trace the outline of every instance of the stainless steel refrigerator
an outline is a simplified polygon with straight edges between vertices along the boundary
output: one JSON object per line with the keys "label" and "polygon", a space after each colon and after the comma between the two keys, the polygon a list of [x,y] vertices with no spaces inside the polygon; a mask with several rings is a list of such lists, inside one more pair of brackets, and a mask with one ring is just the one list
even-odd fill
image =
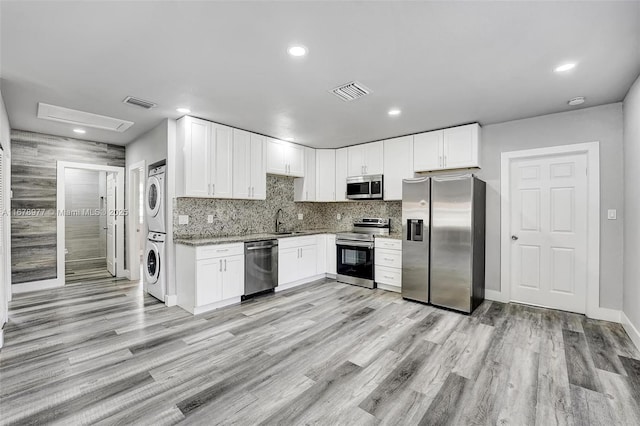
{"label": "stainless steel refrigerator", "polygon": [[460,311],[470,313],[484,300],[485,228],[485,202],[486,184],[472,175],[465,175],[415,178],[403,180],[402,222],[403,226],[402,267],[402,294],[404,298]]}
{"label": "stainless steel refrigerator", "polygon": [[457,176],[432,178],[431,193],[431,257],[430,280],[430,302],[434,305],[470,313],[484,300],[485,252],[485,209],[486,183],[469,174]]}
{"label": "stainless steel refrigerator", "polygon": [[429,246],[430,208],[430,179],[426,177],[403,180],[402,195],[402,231],[403,235],[402,244],[402,296],[407,299],[428,303],[429,299]]}

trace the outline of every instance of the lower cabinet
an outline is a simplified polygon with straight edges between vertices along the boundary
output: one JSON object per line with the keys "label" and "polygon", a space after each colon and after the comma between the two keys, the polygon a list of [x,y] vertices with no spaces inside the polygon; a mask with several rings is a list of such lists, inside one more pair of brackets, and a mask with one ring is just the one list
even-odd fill
{"label": "lower cabinet", "polygon": [[177,304],[182,308],[194,314],[204,312],[238,302],[244,291],[244,243],[194,247],[182,245],[176,245]]}
{"label": "lower cabinet", "polygon": [[374,273],[375,281],[380,289],[397,292],[401,292],[402,274],[402,241],[388,238],[376,238],[375,242],[374,263],[375,261]]}
{"label": "lower cabinet", "polygon": [[[294,237],[283,238],[278,240],[278,290],[284,289],[281,286],[293,287],[288,284],[301,284],[318,275],[317,266],[318,260],[317,235],[312,236]],[[324,274],[324,270],[320,273]]]}
{"label": "lower cabinet", "polygon": [[337,273],[337,259],[336,238],[336,234],[328,234],[326,237],[326,273],[332,277],[335,277]]}

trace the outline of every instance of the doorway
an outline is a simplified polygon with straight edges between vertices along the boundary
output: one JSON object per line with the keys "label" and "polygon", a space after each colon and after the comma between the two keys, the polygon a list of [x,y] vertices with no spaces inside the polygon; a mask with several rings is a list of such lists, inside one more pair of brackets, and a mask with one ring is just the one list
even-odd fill
{"label": "doorway", "polygon": [[100,278],[124,277],[124,218],[127,213],[124,207],[124,168],[91,164],[64,162],[57,162],[57,262],[58,272],[56,280],[60,286],[68,283]]}
{"label": "doorway", "polygon": [[580,313],[599,318],[599,190],[599,163],[598,142],[590,143],[503,153],[502,160],[501,196],[502,200],[501,215],[502,220],[501,239],[501,272],[502,290],[510,301]]}
{"label": "doorway", "polygon": [[128,179],[129,197],[128,201],[129,209],[129,218],[127,222],[127,258],[129,274],[129,279],[133,281],[141,279],[141,270],[143,263],[143,258],[147,236],[145,220],[145,201],[146,165],[145,161],[141,161],[129,166],[128,171],[129,178]]}

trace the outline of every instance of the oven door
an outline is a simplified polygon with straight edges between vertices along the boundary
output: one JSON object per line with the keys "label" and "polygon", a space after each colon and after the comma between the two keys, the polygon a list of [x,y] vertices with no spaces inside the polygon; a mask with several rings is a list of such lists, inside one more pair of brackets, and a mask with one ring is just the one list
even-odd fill
{"label": "oven door", "polygon": [[375,288],[374,275],[374,245],[370,242],[359,242],[353,241],[339,240],[336,242],[337,252],[337,279],[338,281],[370,288]]}

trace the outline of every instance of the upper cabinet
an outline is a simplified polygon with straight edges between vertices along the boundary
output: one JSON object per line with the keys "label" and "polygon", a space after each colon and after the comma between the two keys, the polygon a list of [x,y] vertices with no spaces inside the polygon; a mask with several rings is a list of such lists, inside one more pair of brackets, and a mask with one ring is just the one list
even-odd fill
{"label": "upper cabinet", "polygon": [[346,194],[347,194],[346,181],[348,173],[348,148],[343,148],[335,150],[335,201],[347,201]]}
{"label": "upper cabinet", "polygon": [[374,175],[383,173],[383,142],[382,141],[374,142],[348,147],[348,176]]}
{"label": "upper cabinet", "polygon": [[266,199],[266,168],[265,145],[265,137],[242,130],[237,129],[233,129],[233,198],[246,199]]}
{"label": "upper cabinet", "polygon": [[384,141],[384,171],[383,200],[402,200],[402,180],[408,178],[414,177],[413,168],[413,150],[414,136],[405,136]]}
{"label": "upper cabinet", "polygon": [[294,201],[316,201],[316,150],[312,148],[304,147],[304,163],[305,177],[295,179],[294,184]]}
{"label": "upper cabinet", "polygon": [[415,172],[450,169],[480,167],[479,156],[480,125],[475,123],[473,124],[414,135],[414,160],[413,164]]}
{"label": "upper cabinet", "polygon": [[305,175],[304,164],[304,147],[287,142],[271,138],[267,139],[267,173],[298,177],[302,177]]}
{"label": "upper cabinet", "polygon": [[232,194],[232,128],[190,117],[185,117],[179,121],[178,132],[178,141],[183,159],[182,164],[182,176],[178,180],[179,184],[177,190],[178,196],[231,198]]}
{"label": "upper cabinet", "polygon": [[330,149],[319,149],[315,151],[316,153],[316,200],[322,202],[336,201],[336,180],[337,176],[336,171],[336,150]]}

